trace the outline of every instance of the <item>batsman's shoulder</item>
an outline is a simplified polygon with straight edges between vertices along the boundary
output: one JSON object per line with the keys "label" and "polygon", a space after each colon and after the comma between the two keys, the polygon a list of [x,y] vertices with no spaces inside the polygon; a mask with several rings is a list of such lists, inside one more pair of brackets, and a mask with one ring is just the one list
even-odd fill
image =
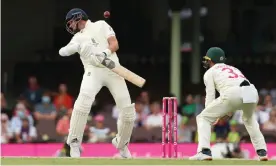
{"label": "batsman's shoulder", "polygon": [[87,38],[87,35],[82,34],[84,33],[78,32],[72,37],[71,41],[78,42],[76,43],[81,43],[83,40]]}
{"label": "batsman's shoulder", "polygon": [[95,24],[104,25],[106,25],[108,23],[104,20],[99,20],[95,22]]}
{"label": "batsman's shoulder", "polygon": [[73,40],[77,41],[80,37],[81,33],[79,32],[78,32],[75,34],[74,35],[71,40]]}

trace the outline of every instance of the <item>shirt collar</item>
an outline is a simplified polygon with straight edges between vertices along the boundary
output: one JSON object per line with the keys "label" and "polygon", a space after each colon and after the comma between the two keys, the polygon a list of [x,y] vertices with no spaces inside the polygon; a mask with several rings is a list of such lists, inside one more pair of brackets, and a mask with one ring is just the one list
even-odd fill
{"label": "shirt collar", "polygon": [[90,20],[87,20],[85,26],[85,28],[84,29],[88,27],[88,25],[92,23]]}
{"label": "shirt collar", "polygon": [[82,32],[90,25],[88,24],[92,24],[93,23],[89,20],[87,20],[85,24],[85,27],[81,30],[79,31]]}

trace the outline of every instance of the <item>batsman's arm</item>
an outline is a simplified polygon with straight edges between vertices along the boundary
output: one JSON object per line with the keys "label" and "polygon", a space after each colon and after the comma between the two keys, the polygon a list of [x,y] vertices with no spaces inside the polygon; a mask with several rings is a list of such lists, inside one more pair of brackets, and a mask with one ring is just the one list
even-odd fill
{"label": "batsman's arm", "polygon": [[75,54],[77,51],[78,53],[79,47],[80,47],[78,43],[74,42],[70,42],[69,44],[61,48],[59,51],[60,56],[69,56]]}
{"label": "batsman's arm", "polygon": [[216,94],[214,81],[213,78],[211,70],[207,71],[204,75],[204,83],[206,87],[206,92],[205,107],[207,107],[214,99],[215,101],[215,94]]}
{"label": "batsman's arm", "polygon": [[109,45],[108,48],[109,49],[104,50],[104,53],[107,55],[113,54],[112,53],[117,51],[119,48],[118,40],[117,39],[114,31],[110,25],[104,21],[103,20],[103,24],[104,36],[105,36],[107,40]]}
{"label": "batsman's arm", "polygon": [[98,62],[102,64],[104,66],[111,70],[125,79],[131,82],[139,87],[143,87],[146,81],[145,79],[134,73],[124,67],[120,65],[116,65],[115,62],[105,56],[106,55],[100,54],[96,54],[94,57],[96,58]]}
{"label": "batsman's arm", "polygon": [[109,44],[109,45],[108,49],[112,52],[110,53],[116,52],[119,48],[118,40],[117,40],[116,36],[111,36],[107,39]]}

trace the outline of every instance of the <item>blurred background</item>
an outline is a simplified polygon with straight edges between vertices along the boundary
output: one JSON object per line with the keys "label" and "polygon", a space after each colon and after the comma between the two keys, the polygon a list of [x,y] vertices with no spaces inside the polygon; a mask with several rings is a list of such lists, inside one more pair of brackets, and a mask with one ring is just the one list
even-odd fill
{"label": "blurred background", "polygon": [[[69,42],[72,36],[65,30],[65,15],[72,8],[81,8],[89,15],[91,22],[104,19],[103,12],[107,10],[111,12],[111,17],[105,20],[111,25],[116,33],[120,47],[118,54],[122,65],[146,79],[147,83],[143,89],[138,88],[128,82],[132,100],[136,103],[137,119],[131,142],[161,142],[161,130],[162,122],[161,107],[162,97],[175,95],[178,99],[178,121],[179,143],[196,143],[197,139],[195,118],[204,108],[204,85],[202,81],[204,70],[201,65],[201,58],[209,47],[218,46],[225,50],[229,64],[238,67],[245,75],[258,88],[260,96],[259,104],[256,110],[256,117],[265,136],[267,142],[276,142],[276,75],[272,72],[276,71],[276,16],[276,0],[139,0],[105,0],[97,1],[77,0],[30,0],[20,1],[10,0],[2,2],[2,13],[1,80],[1,144],[22,143],[64,142],[68,133],[69,122],[74,102],[77,97],[83,73],[83,67],[78,55],[64,58],[58,55],[58,50]],[[109,142],[116,132],[116,120],[118,116],[118,111],[111,95],[107,89],[103,88],[97,96],[92,108],[85,133],[84,142],[90,143]],[[238,143],[251,141],[242,123],[241,112],[237,111],[232,120],[228,122],[221,121],[213,128],[211,143],[222,142]]]}

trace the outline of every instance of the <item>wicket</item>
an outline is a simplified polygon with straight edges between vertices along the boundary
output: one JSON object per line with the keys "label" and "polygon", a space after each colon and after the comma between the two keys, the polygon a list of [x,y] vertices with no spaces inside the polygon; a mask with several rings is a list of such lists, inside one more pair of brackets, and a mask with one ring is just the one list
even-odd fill
{"label": "wicket", "polygon": [[[173,148],[173,157],[176,158],[177,158],[177,136],[178,138],[177,129],[178,129],[177,124],[177,110],[178,106],[176,97],[163,97],[163,103],[162,107],[163,111],[163,117],[162,136],[162,158],[167,158],[165,157],[171,158],[172,156],[172,138],[174,139]],[[168,133],[167,135],[168,137],[168,155],[167,157],[166,146],[166,133]],[[168,131],[166,132],[166,129],[168,125]],[[167,121],[167,113],[168,115],[168,124]],[[173,124],[173,133],[172,130],[172,122]]]}

